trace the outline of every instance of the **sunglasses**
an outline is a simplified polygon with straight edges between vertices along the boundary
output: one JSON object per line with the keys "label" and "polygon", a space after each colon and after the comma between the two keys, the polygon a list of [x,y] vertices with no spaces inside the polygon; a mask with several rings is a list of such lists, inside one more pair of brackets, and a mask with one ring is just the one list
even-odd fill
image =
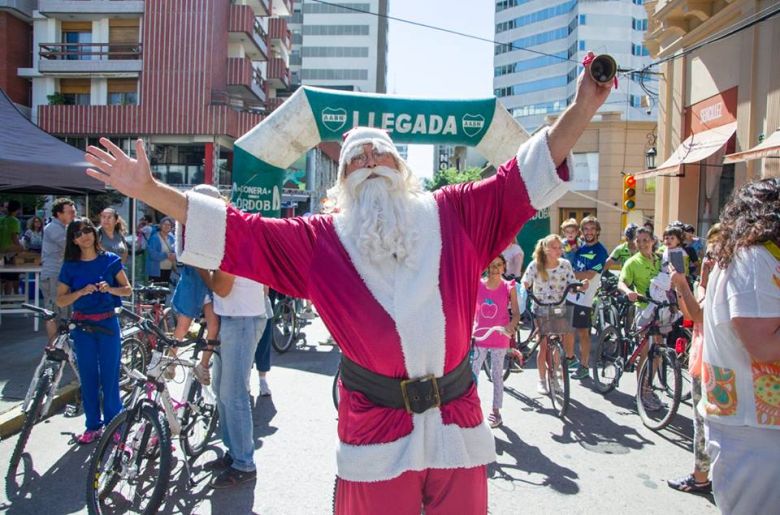
{"label": "sunglasses", "polygon": [[81,228],[76,230],[74,234],[74,237],[78,237],[89,234],[94,234],[94,229],[90,227],[83,227]]}

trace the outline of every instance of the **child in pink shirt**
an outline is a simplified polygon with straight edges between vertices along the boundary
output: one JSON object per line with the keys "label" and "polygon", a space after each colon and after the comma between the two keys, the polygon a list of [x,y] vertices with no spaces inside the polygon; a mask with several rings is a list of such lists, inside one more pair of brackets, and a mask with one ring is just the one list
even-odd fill
{"label": "child in pink shirt", "polygon": [[[521,319],[514,281],[505,281],[502,276],[506,269],[506,260],[500,255],[489,264],[486,278],[481,280],[478,290],[474,328],[474,349],[472,367],[474,375],[478,378],[479,371],[488,354],[490,354],[493,389],[493,410],[488,419],[492,428],[502,425],[500,412],[503,398],[503,366],[505,357],[510,345],[510,338]],[[489,331],[489,329],[501,326],[502,330]],[[510,320],[510,304],[512,316]]]}

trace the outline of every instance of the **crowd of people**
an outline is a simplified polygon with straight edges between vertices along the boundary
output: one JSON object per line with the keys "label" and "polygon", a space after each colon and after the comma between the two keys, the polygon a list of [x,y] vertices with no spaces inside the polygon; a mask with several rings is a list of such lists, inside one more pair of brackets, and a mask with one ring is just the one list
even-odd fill
{"label": "crowd of people", "polygon": [[[572,328],[579,339],[580,358],[575,357],[573,335],[564,335],[564,345],[573,379],[586,379],[590,348],[590,325],[594,297],[602,273],[619,273],[619,289],[634,305],[634,329],[643,327],[647,298],[675,299],[681,315],[694,324],[688,363],[693,403],[694,449],[693,472],[681,478],[668,480],[669,487],[686,493],[713,493],[723,513],[746,513],[758,511],[776,492],[764,478],[772,474],[766,464],[777,463],[780,440],[780,253],[780,180],[769,179],[750,183],[738,191],[724,209],[720,222],[710,227],[705,238],[698,238],[694,226],[676,221],[669,224],[657,239],[652,223],[626,225],[621,243],[609,253],[599,241],[600,223],[590,215],[578,223],[574,218],[561,223],[561,235],[551,234],[538,241],[532,259],[522,276],[522,284],[543,302],[559,301],[569,283],[584,282],[584,290],[567,300],[573,304]],[[480,284],[475,325],[477,331],[493,323],[480,316],[485,304],[514,282],[500,285],[494,277],[496,270],[505,268],[505,258],[492,262]],[[545,344],[543,335],[537,365],[539,373],[538,393],[548,394],[545,366]],[[502,422],[497,410],[501,407],[501,375],[493,375],[494,394],[492,421]],[[661,401],[652,391],[642,392],[645,409],[660,409]],[[503,337],[501,349],[491,348],[490,352],[507,352],[509,337]],[[475,342],[475,350],[487,345]],[[482,363],[475,363],[475,375]],[[508,303],[493,302],[504,308]]]}

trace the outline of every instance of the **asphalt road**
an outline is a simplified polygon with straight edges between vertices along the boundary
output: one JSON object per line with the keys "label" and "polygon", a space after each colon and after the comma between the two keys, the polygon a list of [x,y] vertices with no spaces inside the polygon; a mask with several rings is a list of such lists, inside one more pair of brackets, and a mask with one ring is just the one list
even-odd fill
{"label": "asphalt road", "polygon": [[[564,422],[552,415],[550,401],[535,392],[536,369],[529,369],[508,379],[504,394],[503,426],[495,430],[498,461],[489,467],[489,509],[491,513],[635,513],[683,514],[718,513],[711,498],[679,493],[667,488],[665,481],[691,472],[693,462],[691,450],[692,429],[690,404],[684,404],[670,427],[658,434],[643,427],[633,405],[634,374],[625,375],[619,389],[605,398],[574,381],[571,407]],[[274,395],[269,398],[257,398],[257,378],[252,379],[258,481],[227,490],[212,491],[208,486],[210,475],[198,467],[221,451],[217,440],[195,464],[190,486],[182,466],[181,451],[177,449],[174,473],[162,513],[279,514],[322,514],[330,512],[335,469],[336,415],[331,399],[331,387],[339,352],[325,343],[328,335],[318,320],[308,330],[308,343],[284,355],[274,355],[269,381]],[[10,514],[60,514],[85,512],[86,468],[92,446],[80,447],[70,443],[73,434],[83,430],[83,417],[67,418],[60,413],[34,428],[20,475],[12,482],[1,479],[0,508]],[[0,468],[3,475],[16,439],[0,442]],[[493,386],[482,376],[479,386],[484,408],[489,409]]]}

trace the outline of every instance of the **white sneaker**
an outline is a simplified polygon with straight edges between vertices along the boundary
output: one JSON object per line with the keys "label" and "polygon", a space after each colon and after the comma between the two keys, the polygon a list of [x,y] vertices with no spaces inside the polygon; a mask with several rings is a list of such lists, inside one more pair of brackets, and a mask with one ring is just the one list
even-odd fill
{"label": "white sneaker", "polygon": [[271,396],[271,391],[266,379],[262,378],[260,380],[259,386],[260,392],[260,396],[266,397]]}
{"label": "white sneaker", "polygon": [[316,318],[316,314],[310,309],[306,309],[308,310],[304,310],[299,314],[299,318],[306,320],[312,320]]}
{"label": "white sneaker", "polygon": [[549,391],[547,386],[546,381],[540,379],[537,385],[537,392],[543,395],[548,395]]}

